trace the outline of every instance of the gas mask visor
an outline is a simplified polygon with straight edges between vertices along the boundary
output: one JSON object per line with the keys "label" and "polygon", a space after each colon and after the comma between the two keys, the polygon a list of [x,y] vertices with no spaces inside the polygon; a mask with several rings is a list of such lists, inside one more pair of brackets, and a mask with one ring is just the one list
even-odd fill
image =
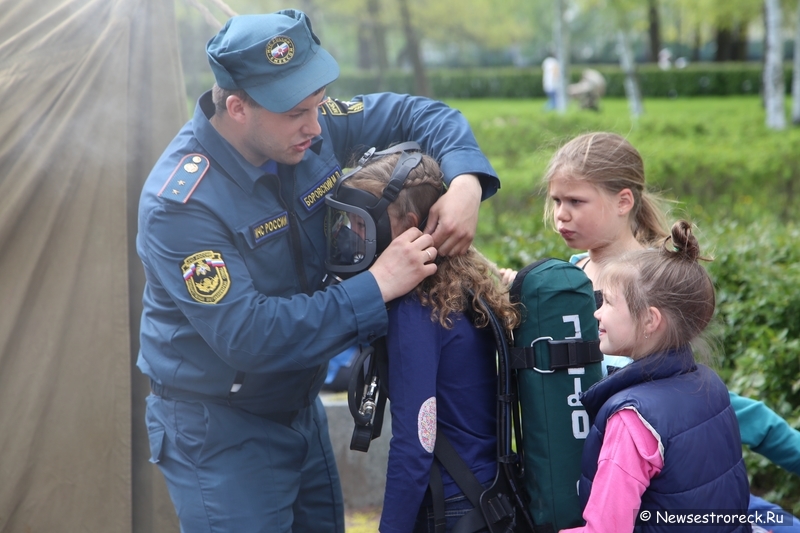
{"label": "gas mask visor", "polygon": [[[357,206],[365,201],[375,202],[375,197],[362,190],[341,187],[338,195],[342,201],[327,197],[326,202],[327,209],[325,224],[327,246],[326,267],[332,273],[344,278],[352,276],[369,268],[376,258],[377,252],[377,230],[375,222],[370,214],[365,209]],[[367,197],[359,199],[360,195]]]}
{"label": "gas mask visor", "polygon": [[[356,168],[341,178],[325,198],[326,209],[325,232],[327,243],[327,255],[325,264],[328,272],[344,279],[367,270],[392,240],[391,224],[387,209],[390,204],[395,201],[408,175],[423,160],[419,145],[414,142],[406,142],[377,153],[373,147],[363,155]],[[347,179],[359,171],[373,158],[382,157],[394,153],[402,153],[380,198],[366,191],[342,185]]]}

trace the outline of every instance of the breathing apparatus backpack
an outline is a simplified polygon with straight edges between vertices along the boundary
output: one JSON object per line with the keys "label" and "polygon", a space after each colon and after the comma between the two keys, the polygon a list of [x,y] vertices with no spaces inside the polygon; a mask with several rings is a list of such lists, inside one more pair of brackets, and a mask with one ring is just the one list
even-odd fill
{"label": "breathing apparatus backpack", "polygon": [[[513,333],[514,345],[510,347],[497,317],[489,311],[490,323],[496,340],[498,369],[497,473],[493,486],[485,491],[442,433],[438,431],[434,452],[436,459],[432,470],[431,487],[435,511],[438,503],[443,526],[443,497],[437,462],[444,466],[477,510],[468,514],[454,532],[476,531],[485,526],[490,532],[520,532],[553,533],[563,529],[582,525],[582,509],[578,491],[583,444],[590,427],[588,416],[580,402],[579,394],[601,379],[603,355],[600,351],[595,297],[591,282],[580,268],[560,259],[543,259],[520,269],[510,290],[511,300],[520,305],[523,320]],[[355,422],[351,449],[367,452],[371,440],[380,436],[388,388],[385,343],[380,340],[363,351],[350,382],[348,400]]]}
{"label": "breathing apparatus backpack", "polygon": [[578,491],[583,444],[590,428],[588,415],[580,402],[579,394],[601,379],[603,354],[599,351],[599,329],[595,318],[596,304],[591,281],[579,267],[559,259],[544,259],[533,263],[519,271],[510,290],[511,301],[521,304],[522,322],[514,331],[511,365],[516,374],[521,414],[521,433],[517,433],[517,451],[523,458],[524,475],[530,513],[537,533],[548,533],[582,525],[582,509]]}

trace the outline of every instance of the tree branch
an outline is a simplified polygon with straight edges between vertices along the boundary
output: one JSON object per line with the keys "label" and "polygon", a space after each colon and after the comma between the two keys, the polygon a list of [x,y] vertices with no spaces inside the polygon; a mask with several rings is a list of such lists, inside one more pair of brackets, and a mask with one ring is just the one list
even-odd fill
{"label": "tree branch", "polygon": [[215,31],[219,31],[223,24],[218,20],[214,16],[208,8],[203,5],[197,0],[185,0],[188,4],[196,8],[203,15],[204,19],[208,25],[212,27]]}

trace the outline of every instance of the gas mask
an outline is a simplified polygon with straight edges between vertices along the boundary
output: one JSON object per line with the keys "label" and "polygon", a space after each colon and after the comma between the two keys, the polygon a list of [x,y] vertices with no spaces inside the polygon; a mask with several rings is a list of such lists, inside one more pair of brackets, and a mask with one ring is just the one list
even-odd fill
{"label": "gas mask", "polygon": [[[422,157],[419,145],[414,142],[406,142],[376,153],[374,147],[367,151],[359,160],[355,169],[349,172],[338,181],[331,192],[325,198],[326,209],[325,230],[327,244],[326,267],[330,273],[340,278],[345,279],[368,269],[392,241],[391,221],[387,209],[390,204],[396,200],[409,173],[421,163]],[[371,160],[395,153],[401,153],[387,185],[379,198],[366,191],[346,186],[347,179],[357,173]]]}

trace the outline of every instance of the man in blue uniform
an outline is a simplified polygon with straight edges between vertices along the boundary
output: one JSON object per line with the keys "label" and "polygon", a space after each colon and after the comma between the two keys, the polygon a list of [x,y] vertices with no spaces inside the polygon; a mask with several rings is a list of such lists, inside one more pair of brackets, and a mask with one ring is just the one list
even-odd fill
{"label": "man in blue uniform", "polygon": [[[464,253],[474,236],[480,200],[493,194],[499,183],[461,114],[434,100],[386,93],[360,96],[346,103],[325,98],[325,87],[339,76],[338,64],[320,45],[304,13],[291,9],[271,14],[233,17],[207,45],[207,53],[217,84],[200,98],[193,116],[166,149],[145,184],[140,201],[137,247],[146,272],[139,367],[150,378],[153,393],[147,399],[147,422],[152,458],[163,472],[184,532],[344,532],[343,503],[324,411],[318,397],[329,359],[351,345],[368,343],[387,332],[386,303],[407,292],[436,270],[435,255]],[[354,157],[370,146],[384,147],[413,139],[439,161],[449,187],[432,211],[424,232],[412,227],[386,249],[368,271],[329,287],[323,283],[325,272],[324,197]]]}

